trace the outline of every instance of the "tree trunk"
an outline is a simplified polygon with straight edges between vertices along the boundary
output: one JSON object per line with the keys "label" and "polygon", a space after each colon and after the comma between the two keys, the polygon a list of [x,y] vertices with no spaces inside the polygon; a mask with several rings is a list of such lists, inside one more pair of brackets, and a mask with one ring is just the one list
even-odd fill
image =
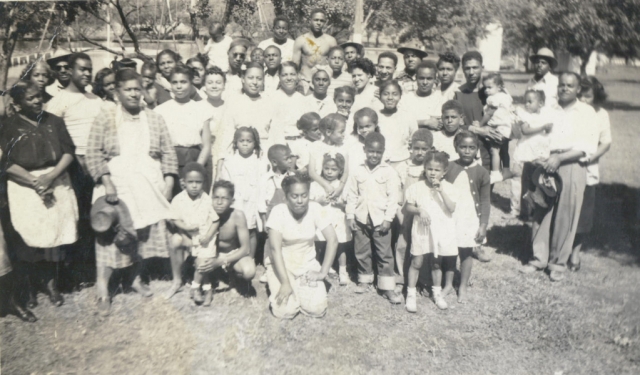
{"label": "tree trunk", "polygon": [[197,15],[196,11],[192,9],[189,13],[190,18],[190,22],[192,30],[192,35],[191,40],[195,41],[199,36],[198,24],[197,19]]}
{"label": "tree trunk", "polygon": [[12,31],[13,27],[4,29],[8,31],[5,35],[7,36],[2,45],[2,51],[0,54],[0,91],[6,90],[7,86],[8,72],[12,55],[14,51],[18,36],[17,31],[13,30]]}
{"label": "tree trunk", "polygon": [[589,63],[590,57],[594,50],[592,49],[588,49],[586,54],[580,56],[581,58],[580,73],[583,77],[587,75],[586,71],[586,67]]}
{"label": "tree trunk", "polygon": [[226,27],[229,22],[231,15],[236,4],[236,0],[227,0],[226,5],[225,3],[225,8],[221,22],[224,28],[225,27]]}

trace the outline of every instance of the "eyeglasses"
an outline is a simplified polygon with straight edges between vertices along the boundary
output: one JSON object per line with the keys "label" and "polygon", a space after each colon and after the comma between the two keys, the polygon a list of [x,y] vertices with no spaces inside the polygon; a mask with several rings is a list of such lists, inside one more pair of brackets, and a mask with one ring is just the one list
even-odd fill
{"label": "eyeglasses", "polygon": [[54,70],[58,71],[65,70],[71,70],[70,66],[68,65],[56,65],[54,68]]}

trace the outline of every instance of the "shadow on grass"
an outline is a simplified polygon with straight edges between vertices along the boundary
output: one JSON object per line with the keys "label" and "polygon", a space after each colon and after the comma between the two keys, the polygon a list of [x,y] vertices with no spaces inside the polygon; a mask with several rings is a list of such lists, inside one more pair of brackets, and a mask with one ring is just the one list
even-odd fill
{"label": "shadow on grass", "polygon": [[487,232],[487,241],[486,245],[495,248],[497,253],[511,256],[519,260],[524,264],[531,258],[531,228],[525,225],[508,225],[506,226],[492,226]]}
{"label": "shadow on grass", "polygon": [[607,101],[604,105],[605,109],[608,110],[630,111],[640,111],[640,105],[630,103],[626,102],[614,101]]}

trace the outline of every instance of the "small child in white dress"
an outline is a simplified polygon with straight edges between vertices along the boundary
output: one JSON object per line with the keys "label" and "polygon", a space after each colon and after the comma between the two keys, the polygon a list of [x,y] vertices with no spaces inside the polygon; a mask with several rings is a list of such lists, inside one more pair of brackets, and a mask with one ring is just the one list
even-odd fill
{"label": "small child in white dress", "polygon": [[[197,264],[201,259],[213,258],[217,256],[216,237],[219,226],[219,218],[213,208],[212,201],[208,194],[203,191],[203,185],[206,174],[203,166],[195,162],[189,162],[183,169],[185,189],[173,198],[171,203],[172,217],[171,221],[176,231],[171,237],[170,242],[171,250],[179,256],[183,256],[179,249],[190,251],[192,256],[196,258]],[[196,304],[210,305],[213,295],[210,273],[199,272],[196,268],[190,294]]]}
{"label": "small child in white dress", "polygon": [[[483,78],[483,84],[487,97],[484,109],[484,116],[479,126],[488,126],[494,128],[505,138],[501,141],[490,140],[491,150],[491,173],[492,183],[497,182],[502,180],[502,175],[500,171],[501,163],[500,150],[503,144],[511,138],[512,126],[514,119],[513,100],[504,88],[504,83],[500,73],[492,73]],[[509,166],[505,164],[504,169],[508,170]]]}
{"label": "small child in white dress", "polygon": [[445,310],[448,306],[441,293],[442,268],[445,268],[445,288],[451,289],[455,270],[458,251],[456,239],[456,224],[453,214],[456,208],[457,191],[451,183],[443,180],[448,164],[448,157],[446,153],[431,150],[425,157],[424,167],[425,179],[415,183],[408,188],[405,194],[405,212],[414,215],[411,237],[412,242],[411,249],[412,260],[408,274],[406,308],[410,312],[416,312],[416,286],[424,255],[429,255],[432,259],[433,298],[438,308]]}
{"label": "small child in white dress", "polygon": [[319,126],[321,119],[320,115],[314,112],[310,112],[301,116],[297,123],[297,127],[301,134],[301,137],[295,137],[295,139],[285,139],[291,151],[291,153],[296,159],[296,170],[303,172],[307,172],[309,161],[309,150],[312,143],[322,140],[323,136]]}
{"label": "small child in white dress", "polygon": [[[321,204],[327,212],[329,218],[336,232],[339,243],[336,256],[338,260],[338,273],[340,285],[347,285],[349,280],[347,269],[346,251],[349,246],[352,239],[352,234],[347,226],[345,213],[346,197],[344,193],[337,197],[333,198],[328,198],[325,190],[318,182],[312,182],[310,189],[309,198]],[[324,154],[324,156],[321,176],[334,187],[337,188],[340,183],[340,178],[344,174],[346,160],[342,154],[336,152]],[[319,230],[316,235],[316,241],[321,242],[327,242]]]}

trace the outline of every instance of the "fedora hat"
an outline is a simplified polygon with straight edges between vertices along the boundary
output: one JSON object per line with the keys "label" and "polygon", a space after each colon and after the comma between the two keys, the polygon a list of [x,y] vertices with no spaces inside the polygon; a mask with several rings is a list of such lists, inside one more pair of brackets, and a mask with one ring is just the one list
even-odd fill
{"label": "fedora hat", "polygon": [[398,48],[397,51],[398,52],[404,55],[405,53],[409,52],[413,52],[421,59],[428,56],[427,52],[421,49],[413,47],[405,46]]}
{"label": "fedora hat", "polygon": [[137,233],[135,229],[128,209],[125,203],[121,199],[115,204],[109,204],[104,196],[97,199],[91,209],[90,218],[92,229],[99,234],[103,234],[112,230],[112,234],[115,234],[113,241],[121,251],[126,252],[130,249],[131,245],[134,245],[137,240]]}
{"label": "fedora hat", "polygon": [[63,54],[47,59],[46,61],[49,66],[53,69],[60,62],[67,62],[71,54]]}
{"label": "fedora hat", "polygon": [[547,173],[543,167],[539,166],[535,170],[530,178],[536,189],[528,192],[523,198],[532,206],[536,206],[546,210],[550,209],[558,198],[563,187],[561,177],[556,173]]}
{"label": "fedora hat", "polygon": [[347,47],[351,47],[349,46],[356,48],[358,55],[362,56],[364,51],[364,47],[362,44],[354,42],[345,42],[340,45],[341,48],[344,49]]}
{"label": "fedora hat", "polygon": [[555,69],[558,63],[553,52],[553,51],[548,48],[542,48],[538,50],[536,54],[530,56],[529,59],[531,62],[535,62],[536,59],[540,58],[544,59],[548,61],[552,69]]}

